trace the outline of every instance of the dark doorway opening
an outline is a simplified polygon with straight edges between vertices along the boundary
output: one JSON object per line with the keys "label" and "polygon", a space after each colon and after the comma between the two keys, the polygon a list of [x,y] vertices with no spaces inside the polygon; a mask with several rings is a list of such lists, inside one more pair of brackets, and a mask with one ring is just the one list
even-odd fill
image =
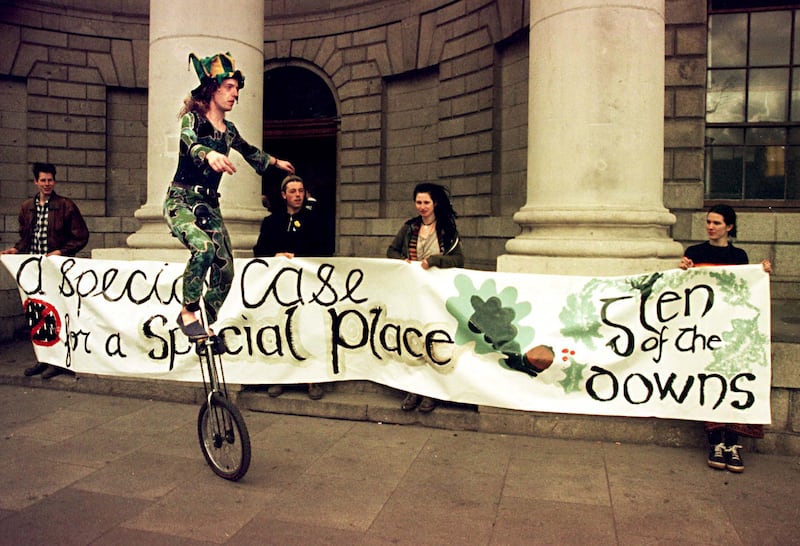
{"label": "dark doorway opening", "polygon": [[[335,253],[336,229],[337,148],[338,120],[335,102],[330,90],[320,77],[305,68],[286,66],[270,70],[264,74],[264,149],[278,157],[289,160],[296,167],[296,174],[303,178],[306,188],[317,201],[315,208],[320,214],[327,229],[322,234],[328,255]],[[262,192],[270,209],[283,203],[280,193],[280,183],[286,173],[275,169],[269,169],[262,179]]]}

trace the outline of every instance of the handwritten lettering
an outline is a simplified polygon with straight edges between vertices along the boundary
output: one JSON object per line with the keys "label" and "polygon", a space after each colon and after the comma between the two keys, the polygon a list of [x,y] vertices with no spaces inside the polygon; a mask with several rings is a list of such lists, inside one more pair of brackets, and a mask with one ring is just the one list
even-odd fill
{"label": "handwritten lettering", "polygon": [[266,288],[260,288],[264,285],[254,280],[269,274],[270,265],[266,260],[257,258],[249,261],[242,271],[240,283],[242,295],[242,302],[245,308],[250,309],[261,307],[271,300],[284,308],[309,303],[314,303],[323,307],[330,307],[342,302],[364,303],[367,297],[358,297],[356,293],[364,279],[364,272],[358,269],[348,271],[337,291],[339,278],[334,266],[328,263],[322,263],[314,274],[300,267],[285,266],[277,271]]}
{"label": "handwritten lettering", "polygon": [[[332,369],[335,374],[339,373],[340,367],[341,349],[356,350],[368,345],[373,356],[380,361],[386,355],[392,354],[401,359],[407,354],[412,360],[424,356],[439,367],[451,362],[451,351],[443,350],[440,345],[451,346],[455,343],[447,331],[440,329],[434,329],[425,333],[413,326],[404,327],[400,324],[386,322],[381,326],[381,316],[384,310],[378,306],[369,311],[373,316],[371,321],[358,309],[348,309],[341,312],[334,309],[329,309],[332,345],[331,352]],[[424,355],[414,349],[415,338],[424,340]],[[447,358],[440,358],[439,354],[447,354]]]}
{"label": "handwritten lettering", "polygon": [[[722,339],[718,334],[700,332],[697,326],[681,327],[673,341],[667,334],[669,328],[666,324],[680,317],[701,319],[707,315],[714,306],[714,290],[710,285],[702,284],[685,289],[683,295],[673,291],[665,291],[657,296],[655,306],[655,321],[650,317],[646,303],[652,292],[644,290],[639,302],[638,322],[646,331],[656,334],[647,337],[637,344],[634,326],[611,318],[618,303],[632,300],[634,296],[621,296],[601,298],[601,322],[613,330],[605,345],[622,358],[631,356],[637,348],[646,353],[654,353],[652,358],[655,363],[661,362],[666,345],[670,342],[678,354],[687,352],[710,351],[720,348]],[[698,291],[702,297],[702,311],[693,298]]]}
{"label": "handwritten lettering", "polygon": [[627,374],[621,379],[612,371],[598,366],[591,366],[592,375],[586,381],[586,392],[595,400],[602,402],[613,402],[621,396],[626,403],[633,405],[640,405],[650,402],[656,393],[661,401],[669,399],[680,405],[685,404],[688,396],[693,390],[697,390],[697,402],[700,407],[707,406],[709,394],[714,395],[712,409],[717,409],[728,397],[728,392],[745,395],[744,401],[734,399],[729,401],[730,406],[742,411],[753,406],[755,399],[753,392],[739,385],[744,380],[753,382],[756,378],[753,374],[743,373],[735,375],[729,382],[723,375],[699,373],[695,383],[695,377],[690,375],[685,377],[685,382],[679,394],[673,387],[678,377],[675,373],[669,374],[665,382],[658,372],[652,373],[652,378],[648,375],[636,372]]}

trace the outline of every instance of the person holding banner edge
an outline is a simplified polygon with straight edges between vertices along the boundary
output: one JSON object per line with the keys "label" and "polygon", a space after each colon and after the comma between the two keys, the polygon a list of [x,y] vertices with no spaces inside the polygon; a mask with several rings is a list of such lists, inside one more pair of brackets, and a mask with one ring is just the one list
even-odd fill
{"label": "person holding banner edge", "polygon": [[[53,255],[74,256],[87,245],[89,237],[89,231],[78,207],[71,199],[58,195],[55,190],[56,178],[56,168],[53,164],[36,162],[33,166],[34,182],[38,190],[36,195],[22,203],[18,217],[20,239],[13,247],[0,251],[0,254],[30,253],[49,256]],[[24,370],[24,375],[28,377],[41,374],[43,379],[48,379],[64,373],[72,373],[64,368],[43,363],[38,363]]]}
{"label": "person holding banner edge", "polygon": [[[183,274],[183,306],[176,320],[183,333],[193,342],[211,335],[206,328],[213,323],[230,290],[234,275],[231,242],[220,211],[218,189],[223,173],[232,174],[237,171],[228,156],[231,149],[236,150],[261,175],[272,165],[293,174],[295,169],[290,162],[273,157],[245,141],[233,123],[225,119],[225,114],[233,109],[245,79],[230,53],[221,53],[201,59],[191,52],[189,58],[193,65],[200,83],[184,101],[184,105],[179,114],[181,123],[179,157],[176,172],[170,185],[163,206],[164,216],[173,236],[189,249],[191,254]],[[208,324],[205,328],[198,317],[202,295]],[[202,294],[206,276],[210,272],[209,290]]]}
{"label": "person holding banner edge", "polygon": [[[408,262],[419,262],[423,270],[433,267],[447,268],[452,267],[464,267],[464,256],[456,225],[456,214],[449,199],[448,190],[443,186],[432,183],[420,183],[414,188],[413,197],[418,216],[410,219],[404,223],[387,250],[387,258],[402,259]],[[401,405],[402,411],[411,411],[415,409],[424,413],[432,412],[439,403],[436,399],[422,396],[408,391]]]}
{"label": "person holding banner edge", "polygon": [[[699,266],[726,265],[743,265],[749,263],[748,256],[744,250],[734,246],[729,239],[736,237],[736,214],[733,208],[727,205],[715,205],[708,210],[706,218],[706,230],[708,241],[687,248],[678,266],[684,270]],[[709,444],[708,466],[715,469],[740,473],[744,471],[744,465],[740,451],[743,447],[737,443],[740,435],[756,438],[763,438],[763,425],[706,422],[704,426]],[[772,273],[772,264],[766,259],[761,262],[764,272]]]}

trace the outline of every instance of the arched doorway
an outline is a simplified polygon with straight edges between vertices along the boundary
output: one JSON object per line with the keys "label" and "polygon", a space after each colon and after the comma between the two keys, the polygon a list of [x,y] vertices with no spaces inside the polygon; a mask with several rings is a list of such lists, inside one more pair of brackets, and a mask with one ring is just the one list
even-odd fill
{"label": "arched doorway", "polygon": [[[303,177],[306,187],[317,200],[317,207],[328,229],[322,234],[330,254],[335,252],[337,165],[337,138],[339,120],[333,95],[321,77],[306,68],[295,66],[280,66],[264,73],[264,149],[293,163],[299,176]],[[262,193],[271,205],[282,202],[279,185],[285,173],[271,168],[262,179]]]}

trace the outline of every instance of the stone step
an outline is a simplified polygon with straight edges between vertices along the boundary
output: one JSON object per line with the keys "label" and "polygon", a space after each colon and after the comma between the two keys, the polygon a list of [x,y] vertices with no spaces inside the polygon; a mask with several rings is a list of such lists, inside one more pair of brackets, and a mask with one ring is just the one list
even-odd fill
{"label": "stone step", "polygon": [[[566,439],[573,439],[661,445],[667,447],[704,447],[705,441],[700,422],[682,420],[581,415],[515,411],[484,406],[444,403],[428,414],[400,410],[403,393],[365,380],[324,384],[326,393],[323,399],[315,401],[308,398],[305,386],[287,386],[281,396],[273,398],[267,395],[265,386],[229,385],[230,395],[242,410],[418,426]],[[205,398],[202,384],[162,380],[138,379],[82,374],[78,376],[63,375],[44,381],[40,376],[26,377],[21,372],[34,362],[33,349],[27,340],[0,344],[0,384],[179,402],[200,405]],[[800,455],[800,423],[796,423],[800,414],[800,377],[795,364],[800,361],[800,343],[773,343],[773,379],[772,402],[773,424],[767,428],[765,438],[757,441],[742,439],[746,449],[767,453],[790,455]]]}

